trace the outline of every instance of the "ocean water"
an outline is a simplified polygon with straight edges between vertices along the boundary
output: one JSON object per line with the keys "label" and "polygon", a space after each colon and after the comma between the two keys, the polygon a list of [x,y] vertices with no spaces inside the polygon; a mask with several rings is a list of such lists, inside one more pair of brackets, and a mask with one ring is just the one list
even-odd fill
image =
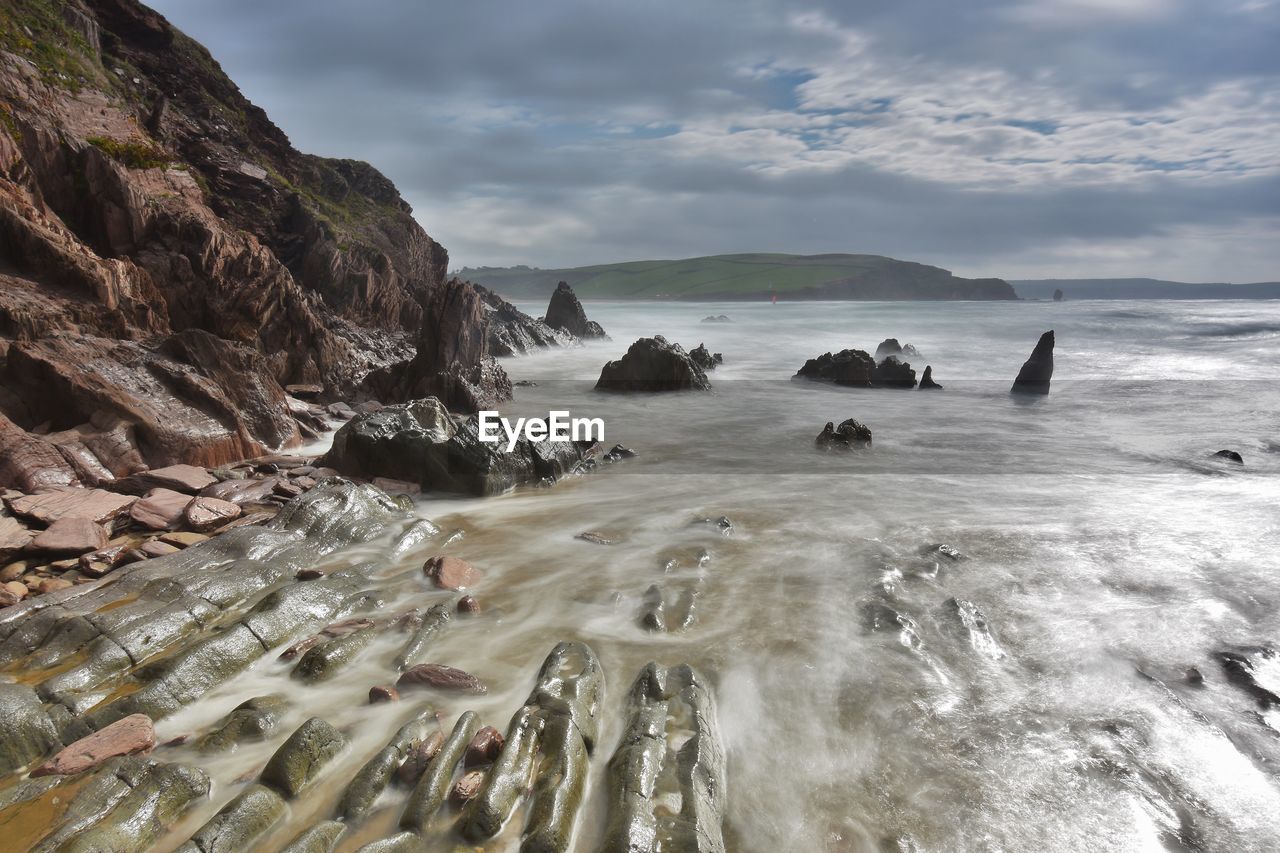
{"label": "ocean water", "polygon": [[[694,664],[714,687],[728,770],[726,845],[742,851],[1280,850],[1280,719],[1227,680],[1212,653],[1232,646],[1280,642],[1280,423],[1280,302],[1080,302],[1055,303],[589,303],[587,309],[613,339],[503,362],[520,387],[506,415],[545,415],[551,408],[604,419],[606,442],[632,446],[639,457],[557,485],[485,499],[425,498],[418,512],[465,535],[449,549],[483,569],[482,618],[457,621],[433,649],[433,660],[473,671],[492,687],[484,697],[444,697],[438,705],[447,724],[468,707],[501,730],[529,691],[541,660],[559,639],[583,639],[598,653],[608,676],[601,735],[575,849],[596,850],[604,820],[605,766],[623,728],[626,691],[645,662]],[[368,686],[389,680],[390,638],[333,683],[302,688],[269,660],[161,726],[161,737],[205,726],[244,698],[285,688],[296,704],[296,722],[316,713],[358,732],[348,763],[331,772],[334,794],[410,709],[363,706]],[[651,334],[724,353],[709,394],[609,395],[591,389],[602,365],[638,337]],[[841,389],[789,380],[806,359],[850,346],[871,351],[886,336],[917,346],[944,391]],[[1008,387],[1041,333],[1057,331],[1052,394],[1032,401],[1011,399]],[[671,599],[695,600],[694,619],[686,630],[654,634],[639,624],[646,591],[655,584]],[[384,567],[389,608],[434,602],[417,573],[421,552]],[[824,423],[850,417],[874,430],[869,453],[823,454],[812,443]],[[188,833],[232,794],[254,760],[238,753],[211,767],[220,784],[209,805],[184,823]],[[343,843],[343,851],[391,831],[397,812],[394,792],[381,813]],[[320,814],[295,814],[274,839],[281,842]],[[695,520],[722,516],[734,524],[728,536]],[[1223,447],[1241,452],[1244,467],[1210,458]],[[376,545],[336,559],[386,559]],[[574,538],[585,530],[616,540],[603,546]],[[930,550],[942,542],[964,556],[953,561]],[[488,849],[512,849],[518,826]],[[702,324],[702,316],[724,313],[733,324]]]}

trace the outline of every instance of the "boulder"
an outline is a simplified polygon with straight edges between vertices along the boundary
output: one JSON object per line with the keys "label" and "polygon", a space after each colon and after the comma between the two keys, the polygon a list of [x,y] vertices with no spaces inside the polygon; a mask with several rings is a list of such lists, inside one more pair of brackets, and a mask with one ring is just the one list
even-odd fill
{"label": "boulder", "polygon": [[603,368],[595,388],[602,391],[621,392],[635,391],[648,392],[661,392],[681,390],[710,390],[711,385],[702,368],[677,344],[671,344],[661,336],[637,339],[620,360],[608,362]]}
{"label": "boulder", "polygon": [[1011,393],[1020,394],[1047,395],[1050,389],[1050,383],[1053,372],[1053,353],[1055,342],[1054,330],[1049,330],[1041,336],[1029,358],[1025,361],[1011,389]]}
{"label": "boulder", "polygon": [[919,390],[942,389],[942,386],[934,381],[932,377],[932,367],[927,365],[920,380],[919,385]]}
{"label": "boulder", "polygon": [[506,451],[506,440],[495,443],[480,440],[477,416],[451,416],[438,399],[430,398],[392,406],[353,418],[338,431],[323,463],[348,476],[366,478],[383,477],[417,482],[423,491],[485,495],[496,494],[518,485],[559,480],[595,452],[594,446],[552,441],[536,443],[522,437],[511,452]]}
{"label": "boulder", "polygon": [[184,464],[178,464],[139,472],[117,481],[113,486],[115,490],[140,495],[154,489],[164,489],[194,495],[219,481],[203,467]]}
{"label": "boulder", "polygon": [[1220,450],[1213,454],[1214,457],[1239,464],[1243,464],[1244,460],[1239,452],[1231,450],[1225,449],[1224,450]]}
{"label": "boulder", "polygon": [[104,528],[90,519],[79,517],[62,517],[35,536],[28,545],[29,550],[48,554],[77,555],[100,549],[106,545],[108,537]]}
{"label": "boulder", "polygon": [[192,500],[191,495],[166,488],[156,488],[134,503],[129,510],[130,517],[140,526],[153,530],[170,530],[182,519],[185,510]]}
{"label": "boulder", "polygon": [[549,328],[563,330],[578,339],[608,338],[599,324],[588,320],[577,296],[567,282],[561,280],[552,294],[545,317],[545,323]]}
{"label": "boulder", "polygon": [[834,426],[832,422],[828,422],[823,430],[815,440],[815,447],[825,450],[838,449],[845,450],[866,447],[872,443],[872,433],[870,428],[854,419],[850,418],[840,423],[838,427]]}
{"label": "boulder", "polygon": [[916,377],[915,372],[908,363],[903,362],[896,356],[888,356],[878,364],[872,374],[872,384],[876,387],[909,389],[916,387]]}
{"label": "boulder", "polygon": [[700,343],[699,346],[689,352],[690,358],[700,367],[705,371],[709,371],[714,370],[717,365],[723,363],[723,356],[719,353],[711,353],[706,347],[704,343]]}
{"label": "boulder", "polygon": [[831,382],[838,385],[857,387],[871,387],[876,364],[871,356],[864,351],[852,349],[846,349],[834,354],[829,352],[814,359],[808,360],[792,378]]}
{"label": "boulder", "polygon": [[155,747],[156,741],[154,726],[151,719],[143,714],[135,714],[123,718],[69,745],[31,772],[33,777],[52,775],[74,775],[97,767],[111,758],[148,752]]}

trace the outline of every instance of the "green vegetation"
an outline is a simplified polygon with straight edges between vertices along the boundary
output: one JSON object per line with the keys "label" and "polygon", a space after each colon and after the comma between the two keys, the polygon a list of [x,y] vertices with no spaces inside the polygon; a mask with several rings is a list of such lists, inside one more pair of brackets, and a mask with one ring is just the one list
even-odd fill
{"label": "green vegetation", "polygon": [[131,169],[145,169],[167,167],[174,159],[150,143],[137,139],[122,141],[100,136],[88,137],[88,142],[101,150],[114,160]]}
{"label": "green vegetation", "polygon": [[87,80],[98,78],[92,49],[82,34],[68,24],[63,13],[62,4],[56,0],[23,0],[18,3],[6,2],[0,3],[0,47],[30,60],[40,70],[42,78],[49,84],[77,92]]}
{"label": "green vegetation", "polygon": [[891,279],[909,289],[923,283],[943,284],[956,281],[944,269],[872,255],[832,254],[807,256],[759,253],[715,256],[666,261],[643,261],[554,270],[541,270],[525,267],[463,269],[459,275],[502,293],[519,296],[543,296],[549,294],[559,280],[568,281],[582,298],[710,298],[793,293],[849,281],[883,283]]}

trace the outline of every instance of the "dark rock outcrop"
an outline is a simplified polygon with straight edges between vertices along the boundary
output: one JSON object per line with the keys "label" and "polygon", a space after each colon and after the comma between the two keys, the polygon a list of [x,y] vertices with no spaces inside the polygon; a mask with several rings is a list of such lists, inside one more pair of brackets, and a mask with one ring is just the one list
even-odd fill
{"label": "dark rock outcrop", "polygon": [[1024,363],[1011,389],[1011,393],[1044,395],[1048,395],[1053,371],[1053,351],[1055,343],[1054,330],[1049,330],[1041,336],[1029,358]]}
{"label": "dark rock outcrop", "polygon": [[720,314],[722,315],[709,315],[701,320],[702,323],[732,323],[731,318],[726,315]]}
{"label": "dark rock outcrop", "polygon": [[497,443],[480,441],[478,417],[451,416],[437,398],[427,398],[406,404],[387,406],[374,413],[355,417],[340,429],[322,463],[350,476],[412,478],[423,490],[481,495],[496,494],[523,483],[553,482],[570,473],[594,452],[594,447],[556,441],[533,442],[521,437],[512,451],[507,453],[505,436]]}
{"label": "dark rock outcrop", "polygon": [[704,343],[700,343],[697,347],[689,351],[690,358],[700,367],[705,371],[710,371],[715,369],[718,365],[723,363],[723,355],[720,353],[711,353],[706,347]]}
{"label": "dark rock outcrop", "polygon": [[546,326],[565,331],[579,339],[608,338],[599,324],[588,320],[580,301],[567,282],[561,280],[551,297],[545,317]]}
{"label": "dark rock outcrop", "polygon": [[909,389],[915,387],[916,382],[915,372],[908,363],[903,362],[895,356],[888,356],[878,364],[872,374],[872,384],[877,387]]}
{"label": "dark rock outcrop", "polygon": [[1053,293],[1053,301],[1058,302],[1063,301],[1064,297],[1064,292],[1060,289],[1055,289]]}
{"label": "dark rock outcrop", "polygon": [[683,390],[710,390],[711,386],[703,370],[680,345],[670,343],[662,336],[638,339],[621,359],[609,362],[604,366],[595,388],[602,391],[625,392],[631,391],[660,392]]}
{"label": "dark rock outcrop", "polygon": [[942,386],[933,380],[931,366],[927,365],[920,380],[919,385],[919,390],[942,389]]}
{"label": "dark rock outcrop", "polygon": [[920,353],[913,345],[909,344],[902,345],[896,338],[888,338],[881,342],[877,347],[874,358],[878,361],[890,356],[899,356],[916,358],[921,357]]}
{"label": "dark rock outcrop", "polygon": [[1213,457],[1221,459],[1239,464],[1243,464],[1244,460],[1239,452],[1227,449],[1220,450],[1213,454]]}
{"label": "dark rock outcrop", "polygon": [[836,384],[857,387],[870,387],[876,367],[875,361],[864,350],[846,349],[834,354],[829,352],[806,362],[793,378],[832,382]]}
{"label": "dark rock outcrop", "polygon": [[872,433],[869,427],[851,418],[844,421],[837,427],[828,421],[823,430],[815,440],[815,446],[820,449],[827,450],[835,449],[840,450],[847,450],[867,447],[872,443]]}
{"label": "dark rock outcrop", "polygon": [[577,341],[570,332],[551,327],[543,321],[529,316],[490,290],[477,286],[488,313],[488,351],[491,356],[502,357],[524,355],[541,348],[572,345]]}

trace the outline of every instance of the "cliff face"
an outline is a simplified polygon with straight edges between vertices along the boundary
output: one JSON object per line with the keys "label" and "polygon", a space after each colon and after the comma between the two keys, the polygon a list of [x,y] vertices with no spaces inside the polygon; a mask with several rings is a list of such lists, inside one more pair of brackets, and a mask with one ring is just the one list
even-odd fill
{"label": "cliff face", "polygon": [[[321,384],[328,397],[351,397],[370,371],[405,371],[412,360],[416,375],[463,374],[491,387],[444,400],[463,409],[502,390],[506,379],[488,356],[484,313],[451,315],[448,333],[468,343],[442,348],[427,309],[445,297],[447,252],[422,230],[390,181],[366,163],[302,155],[260,109],[248,102],[204,49],[134,0],[0,0],[0,412],[12,443],[15,429],[28,432],[27,443],[58,444],[47,437],[99,422],[128,437],[129,452],[150,466],[188,460],[210,465],[299,441],[282,385]],[[31,457],[68,463],[55,479],[93,480],[122,465],[119,459],[65,450]]]}

